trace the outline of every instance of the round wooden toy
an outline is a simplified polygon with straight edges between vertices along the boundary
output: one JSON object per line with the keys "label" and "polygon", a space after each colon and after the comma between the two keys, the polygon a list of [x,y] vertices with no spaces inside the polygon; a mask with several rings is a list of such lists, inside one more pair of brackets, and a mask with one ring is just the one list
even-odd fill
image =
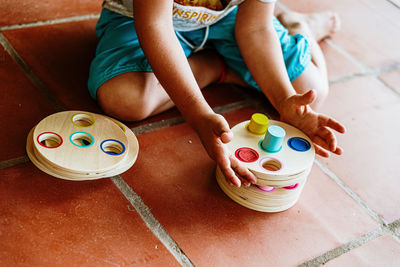
{"label": "round wooden toy", "polygon": [[58,178],[70,180],[89,180],[107,177],[119,174],[130,168],[136,160],[138,153],[139,146],[136,137],[131,130],[120,122],[106,116],[88,112],[76,111],[67,111],[54,114],[47,117],[37,124],[29,133],[26,147],[28,155],[31,160],[38,168],[47,173]]}
{"label": "round wooden toy", "polygon": [[251,120],[240,123],[235,126],[231,129],[234,135],[233,140],[227,145],[231,153],[246,167],[257,176],[257,184],[249,187],[243,186],[239,188],[228,185],[224,176],[218,167],[216,174],[217,182],[221,188],[231,199],[240,204],[251,209],[266,212],[277,212],[285,210],[293,206],[297,201],[305,184],[308,175],[312,167],[315,155],[315,150],[310,139],[302,132],[298,129],[285,123],[268,119],[265,115],[258,113],[252,115]]}

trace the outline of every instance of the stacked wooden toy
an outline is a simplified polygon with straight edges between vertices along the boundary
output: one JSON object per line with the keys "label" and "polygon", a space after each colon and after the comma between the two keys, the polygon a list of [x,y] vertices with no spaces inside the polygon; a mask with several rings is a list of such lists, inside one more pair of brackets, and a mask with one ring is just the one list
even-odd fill
{"label": "stacked wooden toy", "polygon": [[232,128],[234,139],[227,145],[231,152],[238,159],[252,172],[257,176],[257,184],[249,187],[242,186],[239,188],[228,185],[224,176],[219,168],[217,168],[216,175],[217,182],[223,191],[234,201],[248,208],[265,212],[277,212],[285,210],[293,206],[297,201],[305,184],[308,175],[312,167],[315,155],[315,150],[310,139],[304,133],[292,126],[282,122],[270,120],[264,115],[259,113],[252,114],[251,120],[240,123]]}
{"label": "stacked wooden toy", "polygon": [[31,161],[40,169],[48,174],[58,178],[69,180],[92,180],[117,175],[129,169],[135,163],[138,153],[139,147],[137,139],[133,132],[127,127],[121,123],[111,118],[101,115],[88,112],[76,111],[66,111],[53,114],[47,117],[37,124],[30,132],[27,139],[26,151]]}

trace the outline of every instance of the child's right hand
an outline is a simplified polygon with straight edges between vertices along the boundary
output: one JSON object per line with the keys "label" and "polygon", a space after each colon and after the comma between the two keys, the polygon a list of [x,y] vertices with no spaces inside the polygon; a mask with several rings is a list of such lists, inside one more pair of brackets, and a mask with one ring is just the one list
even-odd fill
{"label": "child's right hand", "polygon": [[257,177],[240,163],[230,152],[226,144],[232,140],[233,136],[228,124],[223,116],[214,113],[203,115],[195,121],[197,123],[192,125],[198,134],[209,156],[216,161],[219,167],[226,178],[228,183],[237,187],[240,187],[242,183],[246,186],[256,183]]}
{"label": "child's right hand", "polygon": [[329,152],[341,155],[343,151],[342,147],[337,146],[337,139],[334,133],[334,131],[341,133],[345,133],[346,129],[341,123],[330,117],[320,113],[313,111],[309,105],[316,99],[316,94],[314,90],[311,90],[306,93],[293,95],[281,103],[279,112],[281,120],[294,126],[303,131],[313,141],[316,153],[324,157],[329,157]]}

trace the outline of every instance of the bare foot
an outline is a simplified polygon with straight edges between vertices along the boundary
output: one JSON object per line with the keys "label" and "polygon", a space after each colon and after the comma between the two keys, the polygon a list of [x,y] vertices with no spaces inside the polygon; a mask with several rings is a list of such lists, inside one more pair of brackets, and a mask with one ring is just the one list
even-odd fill
{"label": "bare foot", "polygon": [[340,19],[337,13],[331,12],[325,12],[305,14],[289,11],[291,12],[284,12],[277,16],[278,20],[286,27],[291,35],[299,34],[307,34],[313,36],[317,42],[329,37],[340,29]]}

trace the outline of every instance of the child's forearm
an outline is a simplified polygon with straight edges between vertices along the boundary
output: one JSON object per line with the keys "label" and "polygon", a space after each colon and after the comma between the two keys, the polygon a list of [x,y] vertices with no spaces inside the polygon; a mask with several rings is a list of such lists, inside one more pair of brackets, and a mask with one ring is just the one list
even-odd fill
{"label": "child's forearm", "polygon": [[143,50],[157,78],[172,100],[188,122],[192,124],[194,120],[200,116],[213,112],[205,100],[195,79],[185,55],[175,34],[172,23],[172,1],[152,1],[154,2],[140,0],[134,1],[135,19],[135,27]]}
{"label": "child's forearm", "polygon": [[289,97],[296,93],[291,83],[287,74],[279,41],[275,30],[272,23],[273,12],[274,4],[268,4],[253,0],[249,0],[240,5],[237,16],[235,32],[238,44],[243,57],[252,75],[260,88],[268,98],[274,107],[280,112],[280,104]]}

